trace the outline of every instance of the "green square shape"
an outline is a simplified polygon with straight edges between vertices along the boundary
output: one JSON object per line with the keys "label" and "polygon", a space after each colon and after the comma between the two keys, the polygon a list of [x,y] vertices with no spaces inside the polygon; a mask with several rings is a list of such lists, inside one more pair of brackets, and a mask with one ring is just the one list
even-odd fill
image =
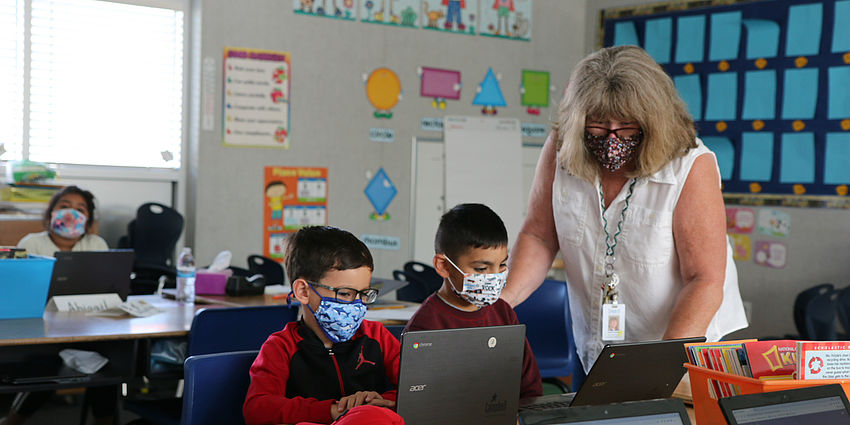
{"label": "green square shape", "polygon": [[522,70],[522,86],[524,90],[521,97],[521,103],[523,106],[542,107],[549,107],[549,96],[550,76],[549,72],[543,71]]}

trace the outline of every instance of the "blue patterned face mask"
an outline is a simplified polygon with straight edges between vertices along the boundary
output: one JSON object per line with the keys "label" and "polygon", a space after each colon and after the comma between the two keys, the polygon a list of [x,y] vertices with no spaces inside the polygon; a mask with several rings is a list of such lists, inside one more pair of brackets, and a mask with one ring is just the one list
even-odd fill
{"label": "blue patterned face mask", "polygon": [[64,209],[54,210],[51,216],[50,228],[53,232],[62,237],[70,239],[74,239],[85,235],[85,225],[87,221],[87,216],[75,209],[71,208]]}
{"label": "blue patterned face mask", "polygon": [[312,312],[319,326],[325,335],[334,343],[338,343],[347,341],[353,337],[364,319],[367,309],[365,305],[358,299],[350,303],[346,303],[340,302],[333,297],[323,297],[310,285],[311,289],[322,298],[318,308],[314,311],[307,303],[307,308]]}

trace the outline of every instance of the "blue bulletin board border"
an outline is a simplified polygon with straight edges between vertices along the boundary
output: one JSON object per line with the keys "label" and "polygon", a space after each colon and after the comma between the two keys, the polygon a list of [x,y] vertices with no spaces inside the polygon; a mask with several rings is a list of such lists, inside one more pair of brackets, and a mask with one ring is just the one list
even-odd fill
{"label": "blue bulletin board border", "polygon": [[[671,2],[602,10],[599,38],[605,47],[620,44],[639,44],[651,54],[674,80],[694,116],[698,134],[717,154],[723,180],[724,196],[728,203],[835,208],[850,208],[850,110],[850,90],[845,82],[850,80],[850,41],[847,34],[839,33],[833,41],[834,19],[850,23],[850,0],[797,1],[793,0],[719,1]],[[729,96],[718,96],[724,89]],[[789,36],[790,31],[804,36]],[[805,116],[813,106],[813,114]]]}

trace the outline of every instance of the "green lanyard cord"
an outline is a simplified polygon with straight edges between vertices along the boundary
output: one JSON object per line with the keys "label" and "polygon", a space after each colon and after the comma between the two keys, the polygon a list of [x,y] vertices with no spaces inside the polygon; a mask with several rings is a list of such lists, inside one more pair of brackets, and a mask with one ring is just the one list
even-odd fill
{"label": "green lanyard cord", "polygon": [[619,221],[617,225],[617,230],[612,238],[607,229],[608,223],[605,213],[605,207],[603,189],[602,191],[601,180],[599,187],[600,201],[602,212],[603,228],[606,238],[606,257],[614,257],[614,249],[618,243],[617,238],[621,233],[626,211],[628,210],[630,203],[630,199],[632,196],[637,179],[633,178],[628,190],[628,194],[625,200],[625,204],[621,212]]}

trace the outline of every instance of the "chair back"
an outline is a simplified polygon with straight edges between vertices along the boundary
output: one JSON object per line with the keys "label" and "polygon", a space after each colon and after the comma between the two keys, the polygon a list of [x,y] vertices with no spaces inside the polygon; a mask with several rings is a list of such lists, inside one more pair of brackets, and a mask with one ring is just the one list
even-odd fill
{"label": "chair back", "polygon": [[568,295],[566,282],[546,279],[538,289],[521,304],[516,307],[515,311],[520,322],[526,325],[526,335],[540,370],[541,377],[546,378],[566,377],[572,375],[572,390],[576,392],[585,379],[585,374],[577,354],[572,332],[572,325],[570,316]]}
{"label": "chair back", "polygon": [[400,341],[401,340],[401,336],[404,330],[405,326],[406,325],[385,325],[385,328],[395,337]]}
{"label": "chair back", "polygon": [[832,288],[831,290],[818,294],[807,303],[805,316],[806,332],[804,338],[815,341],[833,341],[837,339],[837,333],[836,316],[838,292]]}
{"label": "chair back", "polygon": [[187,357],[197,355],[232,351],[253,350],[258,350],[271,334],[283,329],[288,322],[297,320],[297,306],[275,305],[267,306],[212,308],[199,310],[194,317],[188,337]]}
{"label": "chair back", "polygon": [[184,366],[184,378],[185,384],[183,398],[182,418],[180,424],[185,425],[232,424],[245,425],[242,408],[250,382],[249,370],[259,351],[241,351],[193,356],[187,359]]}
{"label": "chair back", "polygon": [[808,306],[811,301],[818,296],[833,291],[835,287],[830,283],[823,283],[806,289],[800,292],[795,299],[793,313],[795,325],[798,333],[802,339],[813,339],[808,335],[808,331],[806,321]]}
{"label": "chair back", "polygon": [[836,311],[839,321],[843,328],[845,335],[850,335],[850,286],[849,286],[839,290],[836,301]]}
{"label": "chair back", "polygon": [[173,267],[172,260],[176,244],[182,233],[184,225],[184,219],[182,215],[171,207],[157,203],[149,202],[138,207],[135,221],[132,225],[133,234],[131,238],[137,264],[148,264]]}
{"label": "chair back", "polygon": [[247,261],[248,265],[248,269],[251,275],[257,274],[261,274],[265,277],[267,284],[271,285],[280,284],[284,284],[285,280],[284,268],[280,263],[270,258],[259,255],[249,255]]}
{"label": "chair back", "polygon": [[[438,290],[442,285],[443,279],[432,266],[416,261],[409,261],[404,266],[402,271],[394,271],[393,273],[395,280],[404,280],[410,283],[409,284],[397,290],[396,295],[398,300],[422,303],[429,296]],[[400,275],[395,272],[400,272],[404,277],[404,279],[400,279]]]}

